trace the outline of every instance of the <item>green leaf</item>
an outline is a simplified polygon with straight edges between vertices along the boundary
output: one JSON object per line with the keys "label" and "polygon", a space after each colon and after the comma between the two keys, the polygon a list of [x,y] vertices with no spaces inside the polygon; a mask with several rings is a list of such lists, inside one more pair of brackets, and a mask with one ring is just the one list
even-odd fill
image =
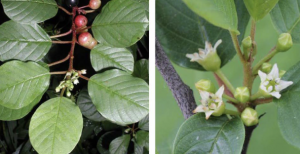
{"label": "green leaf", "polygon": [[58,97],[49,100],[42,104],[36,111],[32,117],[29,128],[29,135],[31,143],[34,148],[38,153],[47,154],[65,154],[69,153],[74,149],[80,138],[83,126],[83,121],[81,113],[79,108],[69,99],[62,97]]}
{"label": "green leaf", "polygon": [[87,90],[85,89],[79,93],[79,95],[77,101],[77,103],[80,109],[82,114],[89,119],[93,121],[100,122],[105,120],[105,119],[96,109],[96,108],[92,102],[92,101],[89,95]]}
{"label": "green leaf", "polygon": [[94,35],[95,39],[96,39],[102,44],[104,43],[110,46],[123,48],[124,47],[128,47],[132,45],[142,38],[148,26],[148,20],[146,15],[144,6],[134,0],[113,0],[107,3],[103,8],[102,12],[96,17],[92,25],[92,31]]}
{"label": "green leaf", "polygon": [[11,61],[6,63],[0,67],[0,75],[1,73],[0,82],[0,105],[7,108],[14,109],[20,109],[29,105],[36,101],[38,97],[45,93],[49,86],[50,80],[50,75],[49,71],[45,68],[34,62],[26,62],[28,63],[17,61]]}
{"label": "green leaf", "polygon": [[99,153],[104,154],[110,154],[109,151],[109,144],[116,138],[122,135],[122,133],[118,131],[109,131],[111,132],[107,132],[100,137],[97,143],[97,151],[98,149]]}
{"label": "green leaf", "polygon": [[149,82],[149,63],[147,59],[142,59],[136,62],[134,67],[134,71],[132,75],[136,77],[138,77],[144,79],[148,84]]}
{"label": "green leaf", "polygon": [[13,21],[9,21],[4,23],[0,26],[0,60],[3,61],[12,59],[16,59],[24,61],[28,61],[29,60],[34,61],[38,61],[42,59],[46,55],[50,48],[52,44],[52,42],[50,38],[47,34],[39,25],[35,24],[21,24]]}
{"label": "green leaf", "polygon": [[281,131],[282,135],[286,141],[292,145],[300,149],[300,120],[299,122],[300,116],[300,94],[299,96],[300,90],[300,62],[294,66],[289,70],[286,72],[282,79],[282,80],[289,81],[293,81],[293,84],[281,93],[282,95],[280,99],[275,99],[275,101],[274,101],[277,106],[278,112],[278,124]]}
{"label": "green leaf", "polygon": [[186,153],[184,154],[203,153],[207,153],[230,154],[239,154],[241,153],[245,136],[245,132],[243,123],[239,117],[233,117],[232,119],[228,119],[228,117],[224,115],[220,117],[210,117],[209,120],[206,120],[204,114],[201,113],[194,115],[184,122],[179,129],[175,139],[173,150],[173,154],[179,154]]}
{"label": "green leaf", "polygon": [[41,96],[36,97],[36,99],[32,101],[29,105],[19,109],[11,109],[0,105],[0,120],[7,121],[17,120],[22,118],[28,114],[33,108],[41,99],[43,95],[39,95]]}
{"label": "green leaf", "polygon": [[127,73],[119,70],[110,70],[103,73],[94,75],[90,79],[88,83],[88,88],[89,94],[94,104],[99,112],[107,119],[113,122],[121,125],[125,125],[135,123],[142,119],[148,114],[149,110],[149,88],[146,82],[141,79],[133,77]]}
{"label": "green leaf", "polygon": [[139,122],[138,126],[140,129],[149,131],[149,115],[148,115],[145,117],[140,121]]}
{"label": "green leaf", "polygon": [[290,33],[292,37],[294,43],[300,43],[300,34],[299,36],[300,28],[300,7],[299,3],[300,3],[298,0],[280,0],[274,8],[270,13],[272,20],[275,26],[280,33]]}
{"label": "green leaf", "polygon": [[127,152],[131,137],[129,136],[131,135],[124,135],[122,136],[117,138],[112,141],[109,146],[109,150],[111,154],[126,154]]}
{"label": "green leaf", "polygon": [[99,71],[103,69],[113,67],[121,69],[128,72],[132,73],[133,69],[134,61],[133,56],[130,51],[126,48],[119,48],[111,47],[100,44],[93,48],[90,55],[92,65],[95,70],[95,71]]}
{"label": "green leaf", "polygon": [[23,23],[38,23],[46,20],[51,18],[55,16],[58,10],[57,4],[56,4],[55,0],[1,0],[2,6],[3,4],[4,11],[9,18],[15,21]]}
{"label": "green leaf", "polygon": [[183,0],[186,5],[193,11],[200,16],[212,24],[218,27],[219,27],[235,32],[239,35],[238,27],[238,23],[237,12],[236,12],[234,0]]}
{"label": "green leaf", "polygon": [[257,21],[261,19],[267,15],[274,7],[278,2],[280,0],[244,0],[244,2],[251,16]]}
{"label": "green leaf", "polygon": [[[198,48],[205,48],[205,42],[206,40],[214,44],[217,40],[222,39],[223,43],[218,47],[217,52],[221,59],[223,66],[233,58],[236,53],[232,42],[231,37],[228,31],[224,29],[216,27],[210,24],[191,11],[181,0],[157,0],[156,3],[156,34],[158,39],[164,50],[172,61],[181,66],[198,70],[204,70],[202,66],[194,62],[190,62],[190,59],[186,58],[186,54],[198,52]],[[243,39],[246,27],[247,27],[250,17],[246,8],[242,0],[236,0],[236,7],[238,14],[238,21],[239,19],[238,27],[239,32],[240,30],[239,41]]]}
{"label": "green leaf", "polygon": [[148,151],[149,149],[149,132],[143,131],[141,130],[137,132],[135,136],[136,142],[136,144],[140,147],[145,147]]}

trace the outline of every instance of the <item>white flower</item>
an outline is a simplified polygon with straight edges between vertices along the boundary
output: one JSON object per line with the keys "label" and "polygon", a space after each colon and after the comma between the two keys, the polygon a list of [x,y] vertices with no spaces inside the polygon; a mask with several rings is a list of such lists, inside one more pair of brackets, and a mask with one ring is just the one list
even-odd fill
{"label": "white flower", "polygon": [[66,75],[67,76],[71,76],[73,74],[71,72],[67,72]]}
{"label": "white flower", "polygon": [[[206,91],[199,90],[202,99],[201,102],[202,104],[197,106],[197,108],[192,112],[194,113],[201,112],[205,112],[206,118],[207,120],[215,111],[217,112],[221,110],[225,109],[224,103],[222,99],[222,97],[224,90],[224,86],[223,86],[218,89],[218,90],[215,94],[211,93],[210,93]],[[221,112],[223,112],[222,110]]]}
{"label": "white flower", "polygon": [[197,49],[199,50],[199,53],[190,54],[186,54],[186,57],[192,59],[189,61],[194,62],[205,59],[208,54],[212,52],[216,52],[217,47],[222,43],[222,42],[221,38],[220,40],[218,40],[215,44],[213,48],[212,49],[212,45],[208,42],[206,40],[205,45],[205,49],[200,49],[202,48]]}
{"label": "white flower", "polygon": [[76,85],[80,82],[78,81],[80,80],[76,79],[72,82]]}
{"label": "white flower", "polygon": [[274,64],[272,69],[270,73],[268,74],[265,73],[259,70],[258,73],[261,80],[260,89],[269,94],[279,99],[281,96],[279,92],[284,89],[293,84],[293,82],[291,81],[285,81],[280,79],[279,75],[279,71],[277,65],[278,64]]}
{"label": "white flower", "polygon": [[81,70],[81,74],[86,74],[87,73],[86,69],[82,69],[84,70]]}

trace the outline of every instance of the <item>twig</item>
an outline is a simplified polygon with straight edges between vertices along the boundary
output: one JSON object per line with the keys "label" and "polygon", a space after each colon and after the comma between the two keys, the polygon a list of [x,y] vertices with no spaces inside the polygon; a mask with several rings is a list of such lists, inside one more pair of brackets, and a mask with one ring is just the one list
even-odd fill
{"label": "twig", "polygon": [[89,78],[84,76],[79,73],[78,75],[79,77],[88,81],[89,81]]}
{"label": "twig", "polygon": [[68,72],[66,71],[60,71],[56,72],[50,72],[51,75],[66,74]]}
{"label": "twig", "polygon": [[62,63],[66,61],[70,58],[70,54],[68,54],[67,57],[66,57],[63,59],[52,63],[48,64],[49,67]]}
{"label": "twig", "polygon": [[69,15],[73,15],[73,14],[61,6],[58,5],[58,9],[59,8],[63,11]]}
{"label": "twig", "polygon": [[219,70],[218,70],[214,72],[215,74],[216,75],[220,78],[227,87],[231,92],[233,95],[235,91],[235,89],[228,79],[227,78],[223,73],[220,68]]}
{"label": "twig", "polygon": [[68,32],[56,35],[52,36],[49,37],[51,38],[55,38],[62,37],[68,35],[72,33],[72,29],[68,31]]}
{"label": "twig", "polygon": [[268,98],[256,99],[257,100],[253,101],[252,105],[256,105],[255,106],[263,104],[269,103],[273,101],[273,97]]}
{"label": "twig", "polygon": [[162,48],[157,39],[156,42],[156,66],[160,72],[164,79],[168,85],[169,89],[172,91],[173,95],[177,102],[185,118],[186,119],[193,115],[192,111],[196,108],[196,105],[192,90],[185,84],[183,82],[172,65]]}

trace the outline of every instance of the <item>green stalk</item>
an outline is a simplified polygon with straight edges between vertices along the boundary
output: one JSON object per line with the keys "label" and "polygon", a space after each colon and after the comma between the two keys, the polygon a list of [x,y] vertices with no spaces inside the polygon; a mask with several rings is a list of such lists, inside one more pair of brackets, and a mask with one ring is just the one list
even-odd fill
{"label": "green stalk", "polygon": [[239,116],[241,114],[239,112],[231,110],[225,109],[224,114],[227,114],[235,116]]}
{"label": "green stalk", "polygon": [[220,68],[219,70],[215,71],[215,72],[218,76],[223,82],[226,86],[231,92],[233,95],[235,91],[235,89],[228,79],[226,77],[222,72]]}

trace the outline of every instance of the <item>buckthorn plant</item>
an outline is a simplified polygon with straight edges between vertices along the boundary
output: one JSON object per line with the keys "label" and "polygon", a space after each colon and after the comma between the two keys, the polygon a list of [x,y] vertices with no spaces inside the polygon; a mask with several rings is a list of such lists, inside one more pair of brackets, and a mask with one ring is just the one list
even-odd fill
{"label": "buckthorn plant", "polygon": [[18,153],[23,154],[61,154],[134,153],[148,153],[149,149],[148,140],[149,136],[148,115],[149,111],[148,66],[148,0],[92,0],[88,1],[70,0],[28,0],[24,1],[6,0],[1,0],[0,35],[0,146],[0,154]]}
{"label": "buckthorn plant", "polygon": [[[300,105],[299,80],[300,62],[287,70],[283,70],[282,64],[271,59],[290,54],[289,50],[296,44],[300,44],[299,33],[299,6],[297,1],[289,0],[190,0],[156,0],[156,16],[157,54],[156,58],[157,67],[171,90],[186,120],[182,124],[178,130],[173,142],[170,152],[176,154],[205,154],[210,153],[219,154],[246,154],[252,134],[270,118],[268,112],[263,114],[258,112],[257,108],[264,104],[273,104],[277,106],[278,114],[278,125],[284,139],[293,146],[300,149],[300,132],[299,113]],[[279,33],[275,41],[268,41],[274,47],[265,52],[261,47],[266,45],[256,39],[257,25],[266,15],[270,15],[275,28]],[[198,79],[190,78],[194,80],[196,90],[201,100],[195,100],[192,91],[189,87],[194,85],[185,85],[171,64],[168,59],[180,66],[198,71],[205,71],[213,74],[205,76],[197,75]],[[223,72],[222,67],[229,63],[236,54],[239,64],[230,65],[231,69],[225,69],[229,72]],[[237,71],[240,75],[234,76],[235,82],[242,81],[239,85],[235,85],[225,76]],[[257,137],[251,143],[260,144]],[[270,35],[267,33],[259,33],[260,37]],[[249,34],[245,33],[247,25],[249,25]],[[254,82],[259,82],[259,86],[254,86]],[[259,138],[267,138],[271,136],[261,136]],[[166,58],[160,58],[164,53]],[[181,75],[186,78],[189,74]],[[265,56],[260,58],[257,54]],[[206,78],[210,76],[215,78]],[[271,106],[263,106],[266,108]],[[261,153],[265,153],[262,149]]]}

